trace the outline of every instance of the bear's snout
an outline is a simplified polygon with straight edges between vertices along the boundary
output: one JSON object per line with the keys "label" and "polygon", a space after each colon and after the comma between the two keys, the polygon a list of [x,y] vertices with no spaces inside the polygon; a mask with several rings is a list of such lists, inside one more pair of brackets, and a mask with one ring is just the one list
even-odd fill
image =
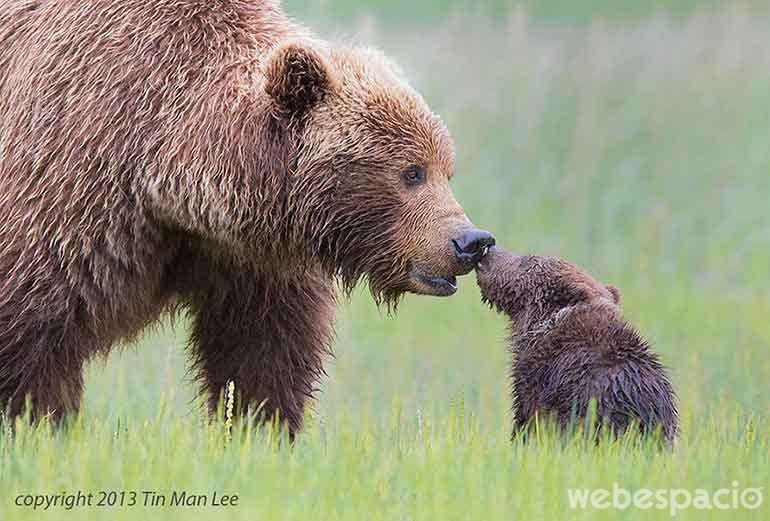
{"label": "bear's snout", "polygon": [[475,268],[478,275],[492,275],[496,272],[504,271],[509,274],[517,270],[523,261],[524,257],[512,253],[493,245],[487,248],[485,255],[476,263]]}
{"label": "bear's snout", "polygon": [[496,242],[495,237],[487,231],[475,229],[465,231],[452,240],[457,261],[463,266],[468,267],[476,267],[486,254],[490,247],[494,246]]}
{"label": "bear's snout", "polygon": [[503,311],[502,306],[504,302],[508,301],[517,290],[521,270],[526,268],[525,257],[507,251],[496,246],[491,246],[487,253],[476,265],[476,279],[484,301],[497,307],[498,311]]}

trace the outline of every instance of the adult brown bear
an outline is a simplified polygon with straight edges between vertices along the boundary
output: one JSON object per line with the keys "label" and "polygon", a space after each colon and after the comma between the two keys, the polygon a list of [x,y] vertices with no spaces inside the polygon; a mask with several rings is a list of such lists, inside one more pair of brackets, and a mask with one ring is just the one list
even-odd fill
{"label": "adult brown bear", "polygon": [[405,292],[447,296],[455,291],[455,276],[467,273],[493,237],[472,227],[447,184],[454,171],[453,145],[443,124],[406,83],[398,69],[377,51],[327,45],[284,16],[275,0],[5,0],[0,5],[0,403],[10,415],[18,414],[29,395],[34,415],[58,416],[79,406],[84,360],[135,334],[168,310],[183,305],[192,315],[191,359],[213,406],[227,381],[235,381],[243,407],[261,405],[267,416],[277,412],[293,433],[300,427],[304,401],[313,393],[330,340],[336,277],[348,288],[365,277],[376,300],[391,303]]}

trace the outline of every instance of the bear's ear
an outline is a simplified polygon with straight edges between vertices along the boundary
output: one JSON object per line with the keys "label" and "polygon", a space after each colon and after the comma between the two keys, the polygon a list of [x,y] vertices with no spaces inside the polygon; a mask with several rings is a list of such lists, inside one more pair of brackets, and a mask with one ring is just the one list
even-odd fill
{"label": "bear's ear", "polygon": [[307,42],[296,41],[283,44],[273,51],[268,60],[266,71],[266,91],[273,100],[281,116],[288,117],[301,116],[321,101],[331,88],[331,79],[327,65],[322,55]]}
{"label": "bear's ear", "polygon": [[616,304],[620,304],[621,300],[621,294],[618,288],[615,287],[611,285],[606,285],[607,290],[612,294],[614,303]]}

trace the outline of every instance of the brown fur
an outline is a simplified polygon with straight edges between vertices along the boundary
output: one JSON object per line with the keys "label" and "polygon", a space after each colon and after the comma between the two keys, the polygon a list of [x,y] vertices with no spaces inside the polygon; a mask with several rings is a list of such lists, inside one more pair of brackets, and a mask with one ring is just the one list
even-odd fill
{"label": "brown fur", "polygon": [[[16,415],[30,394],[34,413],[59,415],[78,408],[82,388],[81,367],[87,359],[134,335],[169,309],[182,305],[193,314],[192,358],[207,393],[214,401],[227,380],[234,380],[246,407],[262,404],[264,412],[281,414],[293,432],[299,427],[304,403],[314,390],[330,342],[335,276],[348,288],[366,277],[376,299],[393,305],[403,292],[438,294],[420,275],[445,277],[466,273],[471,269],[457,260],[451,238],[472,227],[447,185],[454,169],[453,145],[444,126],[386,57],[375,51],[327,45],[284,16],[273,0],[2,0],[0,6],[0,404]],[[420,186],[406,186],[402,172],[418,164],[428,173]]]}
{"label": "brown fur", "polygon": [[512,375],[514,396],[514,433],[523,428],[537,415],[556,418],[561,425],[586,416],[590,401],[595,398],[597,405],[597,418],[617,433],[624,431],[635,421],[643,433],[661,429],[664,438],[670,445],[676,437],[678,420],[675,395],[658,357],[632,327],[623,320],[619,307],[620,295],[617,289],[601,284],[579,268],[560,259],[546,257],[518,256],[494,248],[477,268],[477,278],[484,300],[511,319],[511,348],[514,358]]}

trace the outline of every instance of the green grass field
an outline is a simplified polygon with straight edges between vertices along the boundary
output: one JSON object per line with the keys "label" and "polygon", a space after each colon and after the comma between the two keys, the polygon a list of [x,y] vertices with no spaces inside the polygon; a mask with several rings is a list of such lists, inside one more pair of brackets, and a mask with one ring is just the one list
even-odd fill
{"label": "green grass field", "polygon": [[[0,520],[43,519],[443,520],[580,519],[770,519],[770,220],[770,18],[739,4],[678,9],[674,16],[646,7],[630,18],[607,16],[610,2],[576,2],[574,23],[541,14],[554,2],[470,15],[444,6],[413,25],[366,15],[315,24],[322,35],[376,45],[397,59],[451,129],[457,143],[459,166],[453,189],[474,222],[496,232],[499,242],[518,251],[562,255],[622,289],[625,312],[664,357],[681,398],[682,438],[672,454],[628,439],[596,446],[543,431],[527,444],[508,442],[510,420],[504,321],[482,306],[472,275],[462,280],[461,292],[447,300],[407,296],[395,317],[377,309],[363,288],[341,306],[329,376],[293,449],[270,431],[237,427],[229,444],[222,424],[207,425],[194,400],[195,390],[185,375],[185,323],[149,334],[142,342],[88,368],[83,414],[69,429],[0,431]],[[664,510],[570,510],[567,489],[610,489],[616,484],[627,489],[738,489],[764,487],[764,503],[758,509]],[[138,506],[38,511],[14,506],[17,495],[77,492],[136,491]],[[240,495],[238,507],[143,507],[144,490],[169,495],[174,491]],[[352,13],[343,0],[333,7]]]}

